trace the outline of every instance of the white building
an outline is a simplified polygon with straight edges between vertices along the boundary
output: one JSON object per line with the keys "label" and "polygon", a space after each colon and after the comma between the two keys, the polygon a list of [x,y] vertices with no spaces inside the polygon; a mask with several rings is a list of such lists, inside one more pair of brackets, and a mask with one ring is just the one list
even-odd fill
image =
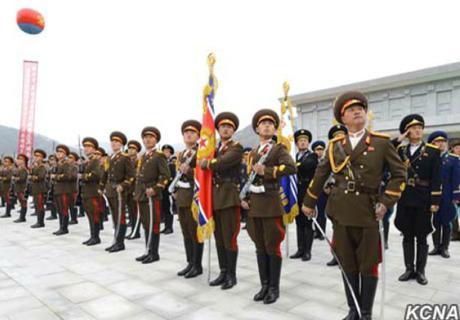
{"label": "white building", "polygon": [[382,132],[394,135],[398,133],[400,120],[406,115],[412,113],[419,113],[424,117],[426,125],[426,134],[438,129],[447,131],[451,137],[460,137],[460,62],[386,77],[297,95],[291,97],[293,103],[297,109],[297,128],[305,128],[311,131],[313,135],[313,140],[327,140],[327,134],[333,123],[332,103],[336,96],[347,90],[359,90],[367,95],[369,102],[369,108],[374,114],[373,129]]}

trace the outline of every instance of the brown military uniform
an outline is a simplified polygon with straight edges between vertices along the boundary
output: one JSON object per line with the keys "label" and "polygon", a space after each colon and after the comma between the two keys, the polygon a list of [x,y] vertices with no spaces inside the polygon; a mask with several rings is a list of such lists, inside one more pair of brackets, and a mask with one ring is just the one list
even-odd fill
{"label": "brown military uniform", "polygon": [[[12,204],[11,203],[10,194],[11,182],[13,174],[13,169],[10,167],[3,166],[1,172],[0,170],[1,187],[2,185],[1,190],[2,194],[1,195],[4,200],[6,204],[6,209],[5,214],[0,217],[6,218],[11,217]],[[9,158],[13,163],[14,161],[10,156]]]}
{"label": "brown military uniform", "polygon": [[27,185],[28,172],[27,168],[23,167],[16,170],[13,175],[15,184],[15,191],[16,193],[21,206],[21,210],[27,210],[27,200],[25,196]]}
{"label": "brown military uniform", "polygon": [[[134,179],[135,173],[133,165],[126,153],[118,152],[110,157],[107,162],[107,163],[101,184],[105,186],[105,192],[108,199],[112,215],[114,225],[118,228],[118,233],[116,236],[116,241],[121,244],[124,240],[126,233],[126,206],[127,196],[132,184],[134,183]],[[121,200],[121,208],[119,208],[119,200],[116,188],[121,185],[123,189],[122,193],[120,194]],[[121,210],[121,216],[119,216]]]}
{"label": "brown military uniform", "polygon": [[[127,196],[127,203],[130,222],[131,229],[131,233],[128,237],[128,239],[135,239],[140,237],[138,218],[140,218],[138,208],[138,204],[134,197],[135,187],[136,182],[134,178],[133,184],[129,188]],[[140,159],[130,159],[132,165],[135,170],[137,176],[137,170],[140,163]],[[136,228],[137,225],[137,230]]]}
{"label": "brown military uniform", "polygon": [[34,165],[31,170],[29,178],[31,182],[31,195],[33,196],[34,206],[37,213],[37,224],[33,227],[35,228],[44,226],[45,204],[45,195],[47,191],[46,182],[47,171],[45,166],[42,164],[40,165]]}
{"label": "brown military uniform", "polygon": [[[375,216],[376,204],[381,203],[387,208],[392,207],[400,197],[405,186],[406,170],[388,136],[364,130],[361,138],[353,149],[349,135],[341,136],[330,140],[326,153],[326,157],[318,166],[314,177],[308,188],[304,201],[304,205],[310,208],[314,208],[326,181],[332,173],[336,183],[332,188],[327,202],[326,211],[334,221],[334,230],[335,250],[361,307],[362,314],[371,317],[373,301],[377,285],[379,254],[379,224]],[[361,93],[348,92],[336,99],[334,110],[336,119],[340,121],[343,113],[350,107],[359,106],[367,110],[367,100]],[[355,315],[357,312],[350,292],[346,283],[345,288],[350,309],[349,314]],[[391,175],[384,192],[379,193],[379,189],[386,169]]]}
{"label": "brown military uniform", "polygon": [[70,208],[71,203],[73,200],[73,193],[74,185],[76,178],[76,172],[72,170],[72,167],[68,160],[62,160],[58,162],[54,179],[55,184],[54,187],[54,197],[60,221],[60,228],[57,232],[58,235],[68,233],[68,228]]}
{"label": "brown military uniform", "polygon": [[[148,249],[149,253],[142,259],[138,260],[144,262],[145,258],[149,257],[148,262],[152,262],[159,259],[158,249],[159,245],[160,229],[160,217],[161,211],[160,204],[163,190],[168,182],[170,175],[167,163],[166,158],[161,151],[155,149],[153,150],[147,150],[140,159],[136,178],[135,193],[135,199],[138,203],[141,217],[141,221],[145,232],[146,240],[150,247]],[[150,188],[154,189],[154,194],[151,198],[152,208],[150,208],[150,201],[146,194],[146,190]]]}

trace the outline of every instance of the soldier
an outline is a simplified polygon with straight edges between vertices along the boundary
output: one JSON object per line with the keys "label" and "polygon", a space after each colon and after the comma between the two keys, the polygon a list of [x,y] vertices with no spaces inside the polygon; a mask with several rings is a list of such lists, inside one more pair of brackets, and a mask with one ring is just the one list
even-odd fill
{"label": "soldier", "polygon": [[66,146],[61,144],[56,147],[56,156],[58,163],[57,162],[56,172],[51,174],[51,180],[55,182],[54,189],[54,195],[57,211],[59,218],[60,228],[52,234],[59,235],[68,234],[69,213],[70,203],[72,200],[73,184],[75,180],[74,172],[67,158],[70,152],[69,148]]}
{"label": "soldier", "polygon": [[[134,198],[135,180],[131,186],[130,186],[127,197],[127,203],[130,222],[131,232],[126,238],[130,240],[140,238],[140,226],[138,206]],[[138,168],[138,164],[140,160],[138,159],[138,155],[142,148],[141,144],[135,140],[129,140],[128,143],[128,155],[131,161],[132,165],[134,169]]]}
{"label": "soldier", "polygon": [[27,199],[26,194],[28,175],[28,157],[24,154],[19,154],[16,161],[18,168],[14,172],[12,179],[15,185],[15,190],[18,199],[20,203],[20,217],[13,222],[17,223],[26,222],[27,204]]}
{"label": "soldier", "polygon": [[158,252],[160,237],[160,220],[161,210],[160,206],[162,194],[165,187],[168,182],[170,175],[165,156],[161,151],[156,149],[156,145],[161,139],[161,133],[156,127],[145,127],[141,133],[144,146],[146,150],[142,156],[139,163],[136,177],[135,198],[139,205],[139,209],[144,230],[148,252],[141,256],[136,258],[136,261],[140,261],[144,264],[152,263],[161,259]]}
{"label": "soldier", "polygon": [[[296,155],[296,159],[298,183],[297,185],[298,191],[298,204],[300,208],[308,186],[315,172],[318,162],[318,155],[315,153],[309,150],[309,145],[312,140],[312,136],[311,132],[305,129],[299,129],[294,134],[294,138],[298,151]],[[291,259],[296,259],[301,258],[303,262],[311,260],[311,250],[314,237],[313,224],[312,220],[307,218],[305,215],[300,214],[295,217],[296,224],[297,242],[298,249],[296,253],[290,256]]]}
{"label": "soldier", "polygon": [[55,183],[51,178],[51,174],[55,173],[57,169],[57,161],[55,156],[54,154],[48,156],[47,179],[46,177],[47,191],[48,189],[46,200],[46,206],[50,211],[50,216],[45,220],[56,220],[57,218],[57,207],[56,200],[54,196],[54,193]]}
{"label": "soldier", "polygon": [[103,170],[100,165],[99,160],[96,155],[96,151],[98,148],[98,142],[95,138],[87,137],[82,140],[84,153],[87,159],[87,161],[83,164],[82,173],[79,174],[79,179],[81,182],[81,194],[83,203],[87,216],[90,228],[90,238],[82,243],[88,246],[92,246],[101,243],[99,235],[101,224],[101,216],[102,212],[100,202],[99,186],[103,174]]}
{"label": "soldier", "polygon": [[197,222],[194,218],[191,209],[194,193],[194,169],[196,166],[197,144],[200,135],[201,125],[197,120],[187,120],[182,124],[181,131],[186,149],[179,153],[177,161],[177,174],[180,174],[180,179],[175,186],[175,191],[174,196],[176,199],[176,203],[182,232],[187,263],[186,267],[177,273],[178,276],[185,276],[185,278],[192,278],[202,274],[202,264],[203,244],[198,242],[197,233]]}
{"label": "soldier", "polygon": [[[379,241],[378,220],[382,219],[388,207],[392,206],[399,198],[404,187],[404,182],[406,178],[406,170],[388,136],[365,130],[368,106],[367,98],[360,92],[351,91],[338,96],[333,107],[335,119],[347,127],[349,133],[330,140],[327,152],[328,159],[320,163],[313,179],[307,191],[302,211],[310,217],[315,217],[314,206],[327,180],[332,172],[336,183],[330,193],[327,204],[326,211],[334,220],[334,226],[335,250],[360,306],[362,319],[372,319],[372,309],[378,281]],[[349,313],[345,319],[358,319],[358,311],[347,283],[344,279],[345,290],[349,309]],[[384,193],[379,195],[379,190],[385,167],[391,172],[391,178]]]}
{"label": "soldier", "polygon": [[[108,216],[110,212],[109,210],[108,203],[106,203],[104,195],[104,186],[100,181],[99,187],[99,191],[98,191],[101,196],[99,198],[100,207],[101,211],[100,224],[100,230],[104,230],[104,222],[108,220]],[[104,148],[103,148],[99,146],[94,153],[94,159],[96,159],[99,163],[99,165],[103,173],[105,172],[106,168],[105,169],[107,162],[107,154]],[[100,180],[101,181],[102,179],[102,175]]]}
{"label": "soldier", "polygon": [[[399,281],[407,281],[415,278],[419,284],[424,285],[428,284],[425,273],[428,251],[427,236],[433,231],[432,220],[432,214],[438,211],[441,198],[441,161],[439,148],[433,145],[423,143],[424,118],[417,114],[412,114],[403,118],[400,124],[400,137],[393,142],[398,146],[398,153],[408,170],[407,187],[398,203],[396,212],[395,225],[403,234],[403,249],[406,271],[399,277]],[[414,270],[415,247],[414,242],[416,237],[417,242],[416,269]],[[410,143],[406,145],[400,144],[407,137]]]}
{"label": "soldier", "polygon": [[167,185],[163,191],[161,208],[162,210],[162,217],[164,220],[165,228],[159,233],[169,234],[173,233],[173,221],[174,219],[172,209],[172,205],[170,197],[171,196],[168,190],[169,186],[175,175],[176,160],[174,156],[174,149],[171,145],[165,144],[161,149],[167,159],[168,167],[171,173],[171,177]]}
{"label": "soldier", "polygon": [[0,175],[2,187],[2,197],[4,198],[6,205],[6,210],[4,215],[0,216],[0,218],[10,218],[11,216],[12,205],[10,197],[10,191],[13,173],[14,161],[13,157],[8,156],[3,157],[3,167]]}
{"label": "soldier", "polygon": [[110,134],[111,147],[113,152],[109,159],[105,161],[106,166],[103,177],[100,185],[105,187],[105,191],[109,204],[115,229],[114,237],[115,241],[113,245],[105,249],[107,251],[111,253],[117,252],[125,249],[124,241],[126,233],[126,205],[127,195],[131,186],[134,182],[134,178],[135,174],[133,165],[128,156],[122,149],[127,144],[127,137],[121,132],[115,131]]}
{"label": "soldier", "polygon": [[240,179],[239,175],[243,154],[243,148],[237,141],[233,140],[233,135],[237,131],[239,124],[239,119],[233,112],[222,112],[215,117],[215,127],[218,131],[220,137],[220,141],[214,157],[211,161],[206,160],[202,160],[200,164],[202,169],[210,169],[213,173],[213,215],[215,223],[215,229],[214,234],[220,270],[219,276],[214,280],[210,282],[210,286],[221,286],[222,290],[230,289],[237,284],[236,273],[236,268],[238,252],[237,238],[240,230],[241,217],[240,212],[239,185]]}
{"label": "soldier", "polygon": [[[242,160],[240,166],[240,176],[239,189],[242,190],[248,179],[248,169],[247,162],[249,155],[252,150],[253,149],[249,147],[245,147],[244,149],[243,147],[243,155]],[[244,223],[243,230],[247,230],[246,224],[247,220],[247,216],[248,210],[244,209],[240,204],[241,220],[241,222]]]}
{"label": "soldier", "polygon": [[459,156],[448,153],[448,137],[446,132],[442,131],[435,131],[428,137],[428,142],[437,146],[441,153],[442,198],[439,209],[434,215],[433,224],[436,230],[432,234],[434,249],[428,255],[440,255],[444,258],[449,258],[450,255],[448,250],[452,231],[451,226],[453,221],[457,216],[457,211],[456,204],[458,204],[460,199],[460,163]]}
{"label": "soldier", "polygon": [[[317,210],[318,214],[317,221],[321,227],[323,231],[326,231],[326,227],[327,219],[325,209],[327,202],[327,196],[324,189],[318,200],[317,205]],[[318,158],[318,164],[324,157],[326,145],[324,141],[318,140],[313,143],[311,148]],[[314,235],[314,239],[324,240],[324,238],[320,231],[315,228]]]}
{"label": "soldier", "polygon": [[45,226],[44,222],[45,210],[45,195],[47,191],[46,184],[46,179],[47,171],[45,165],[42,163],[47,156],[46,152],[40,149],[36,149],[34,152],[34,159],[30,174],[31,188],[31,193],[33,197],[34,205],[35,209],[37,213],[37,222],[30,228],[41,228]]}
{"label": "soldier", "polygon": [[71,168],[72,176],[76,179],[73,181],[68,181],[71,189],[71,199],[69,207],[70,213],[71,218],[69,224],[69,225],[78,224],[77,216],[78,212],[78,208],[77,208],[76,204],[78,193],[78,181],[77,177],[79,169],[78,166],[78,162],[80,158],[78,154],[74,152],[70,152],[68,159]]}
{"label": "soldier", "polygon": [[253,130],[258,134],[260,145],[251,151],[248,162],[249,170],[247,171],[251,173],[249,194],[241,204],[243,208],[249,210],[248,215],[247,227],[248,233],[255,245],[256,249],[258,267],[261,284],[261,290],[253,297],[254,301],[262,301],[266,304],[275,303],[279,296],[279,284],[282,260],[282,256],[280,247],[285,235],[285,227],[283,223],[284,210],[279,193],[281,177],[297,173],[296,165],[283,144],[276,144],[272,138],[280,123],[280,119],[274,111],[267,109],[261,109],[253,115],[252,124]]}
{"label": "soldier", "polygon": [[[452,236],[451,240],[454,241],[460,241],[460,230],[458,212],[458,204],[457,207],[457,217],[454,219],[453,224]],[[450,143],[451,153],[460,157],[460,139],[456,138],[457,139],[451,139]]]}

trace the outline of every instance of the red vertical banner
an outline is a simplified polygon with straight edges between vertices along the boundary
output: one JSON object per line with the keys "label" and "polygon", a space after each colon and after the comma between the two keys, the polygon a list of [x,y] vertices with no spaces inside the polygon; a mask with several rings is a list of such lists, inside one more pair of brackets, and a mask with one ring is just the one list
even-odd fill
{"label": "red vertical banner", "polygon": [[24,153],[30,158],[32,154],[34,142],[34,130],[35,110],[37,86],[38,68],[38,62],[34,61],[24,61],[23,66],[23,80],[22,103],[20,126],[18,140],[18,153]]}

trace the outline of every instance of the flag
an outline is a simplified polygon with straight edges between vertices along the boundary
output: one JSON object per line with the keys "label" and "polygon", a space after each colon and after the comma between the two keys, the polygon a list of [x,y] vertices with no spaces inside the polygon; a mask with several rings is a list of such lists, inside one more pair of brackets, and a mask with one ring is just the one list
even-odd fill
{"label": "flag", "polygon": [[214,119],[215,115],[213,102],[215,93],[217,86],[217,81],[213,73],[213,66],[215,62],[215,58],[213,54],[208,55],[209,79],[204,89],[203,94],[202,126],[201,130],[197,155],[197,165],[195,169],[195,182],[194,199],[192,205],[192,212],[198,224],[197,231],[197,237],[199,242],[203,242],[213,234],[214,230],[213,210],[212,187],[212,170],[204,170],[198,165],[199,161],[205,159],[210,161],[214,157],[216,145]]}
{"label": "flag", "polygon": [[[292,104],[288,96],[289,86],[287,82],[283,84],[285,96],[281,103],[280,125],[278,129],[278,143],[283,143],[287,148],[294,160],[296,156],[295,153],[294,130],[293,109]],[[292,223],[299,212],[297,193],[297,174],[282,177],[280,187],[280,196],[285,213],[283,219],[285,225]]]}

